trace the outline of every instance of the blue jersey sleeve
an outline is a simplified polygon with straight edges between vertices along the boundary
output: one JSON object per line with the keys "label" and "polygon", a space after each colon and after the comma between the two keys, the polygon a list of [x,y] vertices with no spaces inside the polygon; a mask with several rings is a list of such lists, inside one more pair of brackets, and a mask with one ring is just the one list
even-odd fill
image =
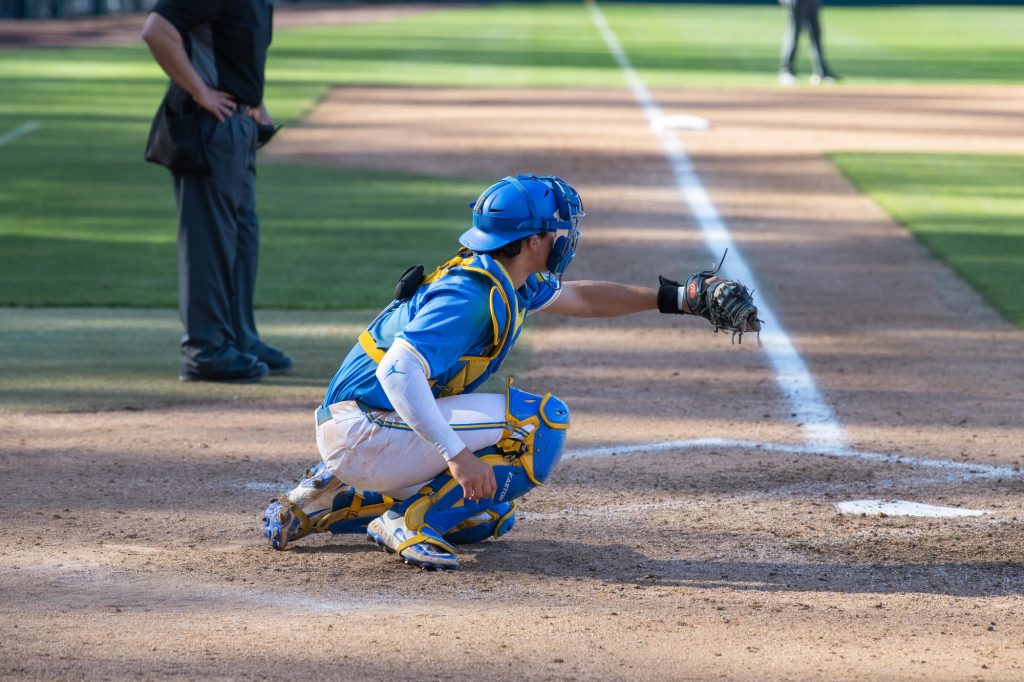
{"label": "blue jersey sleeve", "polygon": [[410,323],[394,337],[403,341],[414,349],[428,365],[428,373],[431,378],[439,376],[455,364],[460,357],[472,354],[492,339],[492,323],[488,299],[489,289],[478,283],[471,283],[467,280],[456,286],[443,285],[431,292]]}
{"label": "blue jersey sleeve", "polygon": [[527,292],[529,301],[527,311],[529,313],[537,312],[551,304],[557,297],[560,292],[553,287],[548,281],[550,276],[545,273],[534,273],[528,277],[524,286]]}

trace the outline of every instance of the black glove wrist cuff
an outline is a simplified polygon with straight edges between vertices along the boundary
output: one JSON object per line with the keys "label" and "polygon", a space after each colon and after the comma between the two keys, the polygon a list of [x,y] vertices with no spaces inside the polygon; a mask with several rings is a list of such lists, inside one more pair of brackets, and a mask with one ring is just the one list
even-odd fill
{"label": "black glove wrist cuff", "polygon": [[685,314],[679,307],[679,296],[680,284],[661,277],[661,283],[658,292],[657,301],[659,312],[667,314]]}

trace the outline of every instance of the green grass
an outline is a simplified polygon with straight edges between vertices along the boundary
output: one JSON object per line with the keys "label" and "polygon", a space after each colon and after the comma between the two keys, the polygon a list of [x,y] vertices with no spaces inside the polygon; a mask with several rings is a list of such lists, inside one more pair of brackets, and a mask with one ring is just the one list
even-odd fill
{"label": "green grass", "polygon": [[[258,303],[260,307],[315,309],[370,307],[386,304],[399,276],[409,264],[435,264],[451,254],[467,221],[466,198],[479,193],[479,183],[409,176],[268,164],[259,170],[262,233]],[[161,169],[150,169],[114,158],[105,163],[106,177],[96,177],[89,160],[78,151],[69,154],[51,183],[37,177],[16,177],[0,186],[0,305],[121,306],[174,307],[177,295],[174,208],[168,175]],[[39,134],[24,140],[27,151],[47,144],[46,136]],[[84,178],[74,182],[65,173]]]}
{"label": "green grass", "polygon": [[31,412],[40,410],[75,411],[98,409],[139,409],[181,403],[259,399],[314,405],[372,311],[326,313],[265,311],[258,316],[263,337],[288,349],[297,360],[293,373],[253,385],[185,383],[178,381],[180,325],[176,314],[170,310],[46,309],[8,309],[0,311],[0,412],[21,409]]}
{"label": "green grass", "polygon": [[[0,305],[165,307],[175,305],[174,211],[167,171],[140,161],[149,121],[166,81],[142,45],[103,48],[0,51],[0,134],[31,120],[42,124],[39,129],[0,148]],[[278,30],[269,60],[268,103],[280,120],[290,124],[309,111],[332,83],[506,87],[625,86],[621,71],[611,58],[582,3],[510,5],[431,12],[385,23]],[[491,178],[430,178],[264,164],[259,177],[259,206],[263,223],[263,248],[256,305],[279,308],[342,309],[373,307],[385,301],[396,274],[413,262],[433,262],[449,253],[466,220],[466,205]],[[826,17],[830,51],[837,68],[851,81],[874,82],[1019,82],[1024,61],[1024,8],[913,8],[827,8]],[[644,79],[656,86],[771,84],[784,14],[776,7],[610,3],[602,7]]]}
{"label": "green grass", "polygon": [[1024,330],[1024,216],[1024,156],[943,155],[939,154],[866,154],[844,153],[833,155],[833,159],[860,189],[871,197],[973,286],[1013,324]]}
{"label": "green grass", "polygon": [[[27,121],[39,121],[41,128],[0,148],[0,305],[165,307],[176,305],[175,217],[168,172],[140,160],[150,119],[165,86],[165,78],[142,45],[88,49],[3,51],[0,60],[0,134]],[[397,278],[407,265],[420,262],[430,265],[450,255],[468,221],[467,204],[494,178],[460,179],[404,175],[263,164],[258,178],[258,202],[262,223],[261,269],[257,294],[257,307],[343,309],[379,306],[386,302]],[[579,6],[551,8],[546,15],[521,10],[496,10],[499,21],[492,22],[490,12],[443,12],[388,24],[278,31],[271,53],[268,96],[270,109],[287,124],[309,111],[331,83],[378,82],[397,84],[503,84],[571,83],[577,70],[571,52],[544,22],[582,13]],[[604,61],[606,80],[617,73],[610,59],[593,40],[592,51]],[[476,62],[481,55],[489,55],[490,67]]]}
{"label": "green grass", "polygon": [[[179,382],[178,378],[180,323],[174,311],[147,309],[112,309],[9,308],[0,310],[0,414],[86,411],[116,409],[142,410],[172,405],[220,402],[272,403],[312,409],[321,400],[328,383],[360,333],[376,311],[263,311],[257,316],[263,338],[288,350],[297,362],[291,373],[251,385]],[[501,372],[485,384],[484,391],[501,392],[509,375],[525,371],[529,350],[529,338],[515,348]]]}
{"label": "green grass", "polygon": [[[167,81],[141,45],[84,49],[0,50],[0,135],[30,120],[42,124],[38,130],[0,147],[0,306],[56,306],[50,309],[0,308],[0,410],[134,408],[181,402],[259,398],[315,402],[369,312],[387,300],[397,275],[411,262],[434,263],[450,253],[467,219],[466,205],[491,178],[428,177],[261,164],[258,195],[262,226],[261,270],[256,298],[265,335],[294,353],[299,363],[293,375],[250,388],[178,384],[174,208],[167,171],[141,161],[149,121]],[[626,87],[625,82],[581,2],[452,9],[384,23],[277,30],[269,59],[267,100],[278,121],[295,124],[333,84],[510,88],[526,87]],[[1019,83],[1024,75],[1024,7],[827,8],[824,15],[828,53],[836,69],[854,84]],[[1020,290],[1019,204],[1010,193],[1020,185],[1020,160],[943,157],[944,164],[906,160],[879,167],[876,156],[842,155],[838,162],[870,193],[955,264],[990,299]],[[654,87],[772,85],[785,18],[779,7],[609,3],[601,4],[641,77]],[[1021,325],[1020,300],[995,304]],[[1017,287],[992,288],[995,280],[1017,282]],[[954,206],[936,210],[935,194]]]}
{"label": "green grass", "polygon": [[[869,84],[926,83],[932,84],[977,83],[1018,83],[1024,75],[1024,44],[1018,39],[1024,28],[1024,7],[836,7],[826,6],[821,13],[826,55],[832,66],[850,83]],[[787,19],[778,6],[635,5],[621,3],[601,5],[641,77],[655,87],[773,85],[781,40]],[[806,34],[802,39],[798,71],[808,76],[810,72]]]}

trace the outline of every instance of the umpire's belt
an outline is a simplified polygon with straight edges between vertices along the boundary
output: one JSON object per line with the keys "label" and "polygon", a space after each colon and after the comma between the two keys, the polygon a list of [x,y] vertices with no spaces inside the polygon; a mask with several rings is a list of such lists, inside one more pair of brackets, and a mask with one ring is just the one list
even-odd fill
{"label": "umpire's belt", "polygon": [[333,419],[333,416],[328,406],[322,406],[316,410],[317,425],[319,426]]}

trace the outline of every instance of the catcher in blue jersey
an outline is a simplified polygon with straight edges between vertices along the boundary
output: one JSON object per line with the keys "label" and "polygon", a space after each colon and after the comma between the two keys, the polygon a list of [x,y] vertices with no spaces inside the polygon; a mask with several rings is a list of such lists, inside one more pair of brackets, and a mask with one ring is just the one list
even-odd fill
{"label": "catcher in blue jersey", "polygon": [[510,385],[504,394],[474,393],[497,370],[517,340],[527,317],[542,310],[577,317],[617,316],[648,310],[705,316],[716,328],[739,333],[761,329],[749,291],[740,283],[719,278],[713,270],[696,273],[683,284],[662,277],[658,289],[596,281],[561,282],[580,238],[579,221],[585,215],[579,194],[560,177],[522,175],[504,178],[484,191],[472,206],[472,227],[461,236],[459,253],[427,275],[422,267],[410,268],[400,280],[393,300],[366,328],[334,377],[316,414],[316,439],[322,459],[289,494],[273,499],[262,520],[263,531],[275,549],[283,550],[290,542],[315,532],[362,533],[409,564],[433,568],[457,568],[457,546],[507,534],[515,523],[516,499],[545,482],[561,458],[570,421],[569,407],[555,396],[530,394]]}

